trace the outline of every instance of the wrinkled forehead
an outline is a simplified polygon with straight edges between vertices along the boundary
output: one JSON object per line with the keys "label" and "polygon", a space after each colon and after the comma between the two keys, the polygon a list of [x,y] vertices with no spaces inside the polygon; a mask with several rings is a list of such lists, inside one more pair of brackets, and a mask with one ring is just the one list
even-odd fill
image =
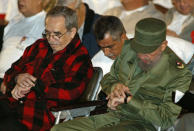
{"label": "wrinkled forehead", "polygon": [[65,22],[65,18],[62,16],[48,16],[45,21],[45,26],[46,30],[51,31],[49,32],[54,32],[61,31],[66,29]]}

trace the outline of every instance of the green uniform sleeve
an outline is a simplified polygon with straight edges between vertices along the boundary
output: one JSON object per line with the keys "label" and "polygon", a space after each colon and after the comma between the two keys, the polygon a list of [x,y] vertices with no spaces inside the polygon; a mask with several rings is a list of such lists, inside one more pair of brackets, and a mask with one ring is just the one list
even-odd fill
{"label": "green uniform sleeve", "polygon": [[[172,102],[172,91],[178,90],[182,92],[184,92],[187,90],[188,90],[191,80],[191,75],[190,71],[186,69],[181,69],[183,70],[179,70],[178,74],[175,75],[179,77],[177,77],[171,82],[169,84],[166,88],[165,97],[164,95],[162,101],[157,103],[156,101],[154,104],[154,100],[143,100],[138,96],[134,96],[130,102],[127,104],[129,105],[136,109],[137,113],[145,119],[145,121],[148,121],[155,125],[160,126],[164,129],[172,125],[173,125],[173,123],[177,118],[182,108],[176,105]],[[138,90],[136,93],[138,94]]]}
{"label": "green uniform sleeve", "polygon": [[110,94],[111,92],[114,88],[114,84],[119,83],[118,74],[118,69],[117,69],[118,67],[116,66],[119,60],[120,59],[116,59],[113,64],[111,68],[111,71],[105,75],[101,81],[102,91],[107,94]]}
{"label": "green uniform sleeve", "polygon": [[[120,83],[126,85],[126,82],[128,78],[129,67],[130,66],[126,65],[130,59],[134,58],[135,54],[136,55],[134,51],[130,50],[130,46],[129,41],[131,40],[126,40],[125,42],[121,53],[114,62],[109,73],[104,76],[101,82],[102,89],[106,94],[110,94],[110,92],[114,89],[114,85],[118,83]],[[122,67],[123,65],[124,67],[124,68]]]}

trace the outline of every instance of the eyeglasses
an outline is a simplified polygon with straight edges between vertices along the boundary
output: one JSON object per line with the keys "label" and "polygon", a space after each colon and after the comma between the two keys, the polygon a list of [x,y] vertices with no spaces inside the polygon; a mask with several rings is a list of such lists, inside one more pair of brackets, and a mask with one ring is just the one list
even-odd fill
{"label": "eyeglasses", "polygon": [[[60,32],[49,32],[45,30],[42,34],[43,38],[47,39],[52,36],[55,40],[60,40],[60,39],[63,35],[67,33],[68,32],[63,33],[63,34]],[[53,33],[53,34],[52,35],[52,33]]]}

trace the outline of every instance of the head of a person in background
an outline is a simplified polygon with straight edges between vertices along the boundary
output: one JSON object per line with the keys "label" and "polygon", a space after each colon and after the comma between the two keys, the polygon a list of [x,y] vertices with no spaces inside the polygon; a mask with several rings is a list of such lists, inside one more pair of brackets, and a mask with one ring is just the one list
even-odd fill
{"label": "head of a person in background", "polygon": [[194,0],[172,0],[172,2],[174,6],[178,12],[184,15],[187,15],[191,13],[194,14]]}
{"label": "head of a person in background", "polygon": [[56,6],[47,13],[45,23],[45,31],[43,34],[44,38],[46,38],[51,47],[53,51],[53,53],[55,53],[61,50],[62,50],[69,44],[76,34],[78,26],[77,23],[77,16],[75,11],[67,7],[63,6]]}
{"label": "head of a person in background", "polygon": [[43,0],[43,7],[46,12],[47,12],[56,6],[57,2],[57,0]]}
{"label": "head of a person in background", "polygon": [[35,15],[43,10],[43,1],[45,0],[18,0],[18,8],[21,13],[26,17],[30,17],[34,15]]}
{"label": "head of a person in background", "polygon": [[116,59],[116,57],[120,54],[125,40],[127,40],[126,33],[125,29],[122,23],[119,18],[118,18],[114,16],[102,16],[95,22],[94,27],[94,33],[98,44],[101,48],[105,55],[106,56],[112,59]]}
{"label": "head of a person in background", "polygon": [[120,1],[125,9],[126,10],[133,10],[141,7],[145,5],[148,5],[148,1],[150,0],[120,0]]}
{"label": "head of a person in background", "polygon": [[133,39],[132,40],[131,46],[133,50],[137,53],[137,56],[139,60],[139,65],[142,70],[146,71],[152,68],[156,64],[157,64],[161,57],[162,53],[166,48],[167,44],[166,37],[166,23],[161,20],[153,18],[146,18],[141,20],[136,24],[135,31],[135,35]]}
{"label": "head of a person in background", "polygon": [[58,5],[66,6],[74,10],[78,9],[82,3],[82,0],[58,0],[57,6]]}
{"label": "head of a person in background", "polygon": [[86,9],[84,3],[83,4],[82,0],[58,0],[57,5],[64,6],[68,6],[66,7],[73,9],[71,10],[75,10],[78,18],[78,28],[80,28],[83,23],[84,23],[86,14]]}

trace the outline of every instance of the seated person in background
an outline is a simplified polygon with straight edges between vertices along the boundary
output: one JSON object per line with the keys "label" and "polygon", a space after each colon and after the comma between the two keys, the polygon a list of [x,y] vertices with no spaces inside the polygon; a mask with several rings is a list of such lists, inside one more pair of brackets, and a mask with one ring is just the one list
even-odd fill
{"label": "seated person in background", "polygon": [[175,64],[181,61],[174,53],[174,52],[167,47],[166,34],[166,24],[160,20],[152,18],[148,18],[141,20],[136,24],[135,33],[135,37],[123,45],[123,49],[120,55],[116,59],[111,69],[110,73],[106,74],[101,82],[102,89],[107,95],[109,112],[105,114],[88,117],[65,122],[55,126],[50,131],[69,130],[78,130],[82,131],[89,130],[93,130],[104,131],[109,130],[124,131],[149,130],[154,131],[156,130],[155,126],[159,126],[162,130],[167,128],[173,124],[180,112],[181,108],[173,103],[172,98],[172,92],[176,90],[184,92],[188,90],[191,79],[191,73],[186,66],[183,67]]}
{"label": "seated person in background", "polygon": [[15,17],[20,14],[18,7],[18,1],[20,0],[8,0],[8,6],[6,12],[6,18],[5,16],[6,23],[7,23],[13,19]]}
{"label": "seated person in background", "polygon": [[100,50],[100,48],[97,43],[93,32],[93,24],[95,21],[99,16],[99,15],[94,12],[94,11],[89,8],[87,4],[83,3],[82,0],[59,0],[58,3],[58,5],[61,5],[66,6],[76,11],[78,18],[78,32],[81,39],[84,45],[87,49],[91,58]]}
{"label": "seated person in background", "polygon": [[128,34],[134,34],[134,31],[136,23],[141,19],[151,17],[157,18],[163,20],[164,18],[164,16],[159,10],[158,11],[150,0],[120,0],[120,1],[122,4],[122,6],[111,8],[113,9],[110,9],[103,14],[108,15],[113,15],[119,17],[123,23],[126,30]]}
{"label": "seated person in background", "polygon": [[[168,23],[168,30],[170,30],[172,34],[178,35],[179,37],[188,41],[192,42],[192,32],[194,29],[194,0],[172,0],[172,2],[174,6],[174,8],[170,9],[166,15],[166,23]],[[189,67],[192,72],[193,76],[194,74],[194,57],[191,62],[190,67]]]}
{"label": "seated person in background", "polygon": [[190,41],[192,41],[191,37],[191,33],[194,29],[194,0],[172,0],[172,2],[174,6],[174,8],[170,9],[167,13],[165,17],[165,20],[168,25],[168,30],[170,30],[173,35],[173,32],[176,36],[177,35],[183,39]]}
{"label": "seated person in background", "polygon": [[[49,11],[46,17],[45,27],[46,27],[44,34],[45,39],[40,39],[30,46],[26,48],[26,49],[22,57],[12,65],[12,66],[5,74],[4,80],[1,86],[1,92],[12,95],[9,98],[10,104],[13,109],[20,107],[17,113],[20,115],[19,120],[21,123],[27,126],[29,130],[38,131],[46,131],[50,129],[54,121],[54,117],[51,112],[48,111],[49,107],[58,106],[58,103],[63,100],[67,103],[73,102],[73,101],[78,99],[86,88],[89,81],[93,74],[93,69],[91,61],[86,48],[82,44],[77,33],[77,17],[75,12],[69,8],[60,6],[56,7]],[[22,99],[22,103],[16,104]]]}
{"label": "seated person in background", "polygon": [[173,7],[171,0],[152,0],[155,5],[158,5],[166,9],[169,9]]}
{"label": "seated person in background", "polygon": [[93,9],[93,11],[94,9],[96,13],[97,11],[97,13],[102,14],[109,9],[114,7],[119,6],[121,5],[120,0],[83,0],[83,2],[88,3],[89,7]]}
{"label": "seated person in background", "polygon": [[[4,23],[1,23],[1,13],[0,16],[0,25],[3,24],[3,26],[0,26],[0,49],[1,51],[3,40],[3,35],[4,27],[9,23],[7,22],[12,21],[12,19],[18,15],[20,15],[20,14],[17,3],[19,1],[17,0],[1,0],[0,5],[0,9],[2,4],[3,8],[7,7],[8,8],[5,11],[5,17],[3,21],[2,22]],[[44,10],[47,12],[52,8],[53,8],[56,3],[56,0],[42,0]],[[6,5],[7,3],[7,6]]]}
{"label": "seated person in background", "polygon": [[2,45],[3,39],[2,41],[4,29],[6,25],[6,21],[5,18],[8,5],[9,0],[1,0],[0,3],[0,50],[1,52]]}
{"label": "seated person in background", "polygon": [[122,23],[118,17],[114,16],[102,16],[95,22],[94,27],[94,33],[99,46],[101,47],[101,51],[96,54],[92,59],[92,62],[93,66],[98,66],[102,68],[103,70],[103,74],[105,74],[109,72],[112,64],[116,58],[121,52],[123,46],[125,42],[129,42],[127,37],[125,29]]}
{"label": "seated person in background", "polygon": [[43,0],[18,0],[18,7],[21,14],[12,19],[6,27],[4,31],[3,43],[3,47],[1,52],[0,53],[0,78],[2,82],[2,80],[6,71],[7,70],[11,67],[12,63],[13,63],[21,57],[26,47],[30,45],[36,41],[37,39],[42,38],[42,32],[43,32],[45,28],[44,23],[45,25],[45,16],[46,14],[44,10],[43,12]]}
{"label": "seated person in background", "polygon": [[6,17],[6,12],[8,5],[9,0],[1,0],[0,3],[0,25],[4,25],[5,15]]}

